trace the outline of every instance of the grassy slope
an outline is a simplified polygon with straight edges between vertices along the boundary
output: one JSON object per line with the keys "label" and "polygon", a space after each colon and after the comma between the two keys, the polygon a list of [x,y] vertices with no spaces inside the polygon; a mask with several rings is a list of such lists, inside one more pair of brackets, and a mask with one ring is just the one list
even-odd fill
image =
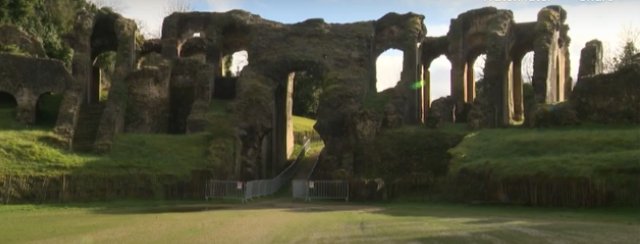
{"label": "grassy slope", "polygon": [[316,120],[298,116],[292,116],[294,133],[315,133],[315,129],[313,128],[314,124],[315,126]]}
{"label": "grassy slope", "polygon": [[218,162],[212,162],[212,158],[208,156],[208,146],[215,147],[220,158],[225,158],[225,152],[219,152],[229,148],[218,144],[228,144],[230,131],[225,109],[226,103],[221,101],[214,101],[209,119],[215,124],[208,132],[187,135],[145,134],[126,134],[118,135],[115,141],[111,152],[102,156],[73,153],[55,146],[51,141],[55,141],[55,136],[48,127],[28,127],[15,122],[12,115],[14,111],[7,109],[0,109],[0,158],[0,174],[25,175],[55,175],[73,173],[90,173],[95,172],[110,173],[139,172],[181,175],[186,175],[193,169],[205,169],[213,167]]}
{"label": "grassy slope", "polygon": [[230,243],[421,243],[427,242],[452,243],[484,242],[491,243],[638,243],[637,231],[640,226],[640,212],[630,209],[584,210],[552,209],[537,209],[513,207],[491,207],[458,205],[390,204],[370,206],[343,204],[303,204],[270,200],[242,205],[135,202],[131,203],[107,203],[96,205],[56,206],[12,205],[0,207],[0,243],[40,242],[59,243],[93,242],[100,243],[207,243],[215,242]]}
{"label": "grassy slope", "polygon": [[640,126],[626,126],[620,127],[591,125],[572,128],[544,129],[502,129],[484,130],[468,135],[460,145],[450,151],[454,156],[453,163],[454,171],[464,169],[478,170],[491,169],[494,175],[499,177],[544,174],[549,176],[570,177],[588,177],[600,172],[620,171],[631,172],[640,172]]}

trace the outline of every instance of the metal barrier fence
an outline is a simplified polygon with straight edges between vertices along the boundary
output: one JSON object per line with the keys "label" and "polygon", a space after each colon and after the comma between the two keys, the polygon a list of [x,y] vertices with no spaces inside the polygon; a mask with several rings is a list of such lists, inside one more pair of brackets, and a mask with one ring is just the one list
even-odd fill
{"label": "metal barrier fence", "polygon": [[207,200],[216,198],[223,199],[239,199],[243,202],[256,198],[271,195],[277,192],[283,185],[291,180],[295,175],[298,168],[299,162],[304,156],[310,145],[310,140],[307,140],[303,146],[302,150],[294,162],[291,164],[277,176],[272,179],[256,180],[246,182],[238,181],[209,180],[206,184],[205,191],[205,199]]}
{"label": "metal barrier fence", "polygon": [[293,180],[292,183],[293,199],[302,199],[306,201],[325,199],[344,199],[345,201],[349,201],[349,182],[342,180]]}

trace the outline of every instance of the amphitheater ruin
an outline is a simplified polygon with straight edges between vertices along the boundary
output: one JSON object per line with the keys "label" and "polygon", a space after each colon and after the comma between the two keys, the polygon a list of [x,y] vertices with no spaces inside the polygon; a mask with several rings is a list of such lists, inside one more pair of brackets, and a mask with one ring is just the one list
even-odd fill
{"label": "amphitheater ruin", "polygon": [[[293,85],[296,72],[305,72],[319,78],[332,81],[332,86],[324,92],[320,100],[315,128],[325,143],[322,159],[349,164],[357,144],[372,139],[379,130],[406,124],[421,124],[429,120],[431,100],[430,67],[433,60],[443,55],[451,62],[451,96],[454,101],[451,122],[467,122],[474,120],[481,127],[504,127],[521,123],[526,119],[523,98],[522,58],[528,52],[534,52],[533,88],[536,103],[550,104],[566,100],[571,92],[573,82],[570,72],[568,25],[564,24],[568,14],[559,6],[549,6],[540,10],[536,22],[516,23],[512,11],[489,7],[467,11],[453,19],[446,36],[429,36],[424,15],[390,13],[377,20],[345,24],[330,24],[321,19],[311,19],[295,24],[281,24],[241,10],[218,13],[200,12],[174,13],[164,19],[161,40],[148,40],[142,45],[136,45],[136,23],[110,11],[80,14],[68,43],[75,51],[71,70],[65,70],[62,63],[44,58],[0,55],[0,90],[16,98],[18,111],[17,118],[22,123],[34,123],[37,98],[44,93],[64,94],[55,129],[71,149],[103,152],[108,151],[116,135],[120,133],[192,133],[202,131],[208,123],[204,116],[213,97],[233,100],[233,114],[239,118],[235,131],[239,155],[237,163],[255,165],[259,169],[254,178],[271,176],[292,151],[293,137],[291,117]],[[404,51],[401,78],[381,113],[374,113],[364,107],[365,97],[376,94],[376,60],[385,51],[392,48]],[[99,87],[104,75],[95,64],[96,58],[106,52],[116,52],[115,71],[110,76],[111,83],[106,101],[101,101],[104,91]],[[601,73],[601,46],[591,42],[582,56],[590,56],[580,71],[581,77]],[[226,72],[229,55],[244,50],[249,54],[248,64],[236,78]],[[487,54],[481,95],[476,94],[474,64],[480,54]],[[482,112],[481,116],[466,116],[471,106]],[[23,72],[37,65],[42,73]]]}

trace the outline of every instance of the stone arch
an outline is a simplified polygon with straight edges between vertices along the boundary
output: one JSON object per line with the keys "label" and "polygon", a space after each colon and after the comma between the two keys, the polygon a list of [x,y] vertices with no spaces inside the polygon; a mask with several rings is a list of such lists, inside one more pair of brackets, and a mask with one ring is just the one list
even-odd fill
{"label": "stone arch", "polygon": [[3,91],[5,90],[0,90],[0,106],[6,107],[10,107],[18,105],[17,104],[17,100],[16,100],[14,95],[9,92]]}
{"label": "stone arch", "polygon": [[62,98],[62,94],[58,93],[48,92],[44,92],[38,96],[36,104],[35,114],[35,122],[36,124],[49,127],[55,125],[58,115]]}
{"label": "stone arch", "polygon": [[406,123],[419,123],[423,117],[423,103],[424,105],[423,89],[413,89],[411,88],[423,79],[419,68],[421,67],[420,56],[420,47],[427,33],[427,30],[423,22],[425,16],[409,12],[405,14],[389,13],[374,22],[374,34],[372,50],[371,69],[371,78],[369,88],[370,91],[376,91],[376,62],[380,54],[390,48],[394,48],[403,51],[403,66],[399,85],[404,87],[407,93],[408,101],[410,101],[407,111],[403,116]]}
{"label": "stone arch", "polygon": [[[247,49],[249,42],[251,30],[250,26],[246,23],[246,19],[250,17],[250,13],[239,10],[233,10],[226,13],[208,13],[204,12],[174,13],[164,19],[162,33],[162,53],[166,58],[173,59],[181,57],[182,51],[189,39],[197,39],[204,40],[207,49],[211,59],[209,61],[213,63],[219,63],[223,57],[239,50]],[[197,38],[193,34],[198,34]]]}
{"label": "stone arch", "polygon": [[500,53],[489,49],[489,45],[499,45],[496,40],[491,39],[495,33],[504,36],[513,22],[512,13],[506,10],[499,10],[493,7],[487,7],[468,11],[459,15],[457,18],[452,20],[449,32],[447,36],[450,41],[448,57],[452,64],[451,77],[452,81],[451,88],[451,94],[457,101],[458,106],[468,103],[472,103],[475,99],[475,85],[473,64],[478,56],[484,53],[488,56],[500,56]]}
{"label": "stone arch", "polygon": [[[56,60],[19,56],[7,54],[0,54],[0,66],[6,70],[0,78],[0,90],[4,91],[12,95],[15,99],[17,105],[16,110],[16,117],[19,122],[26,124],[32,124],[36,122],[36,103],[40,94],[48,92],[56,93],[60,94],[66,90],[72,79],[62,62]],[[39,72],[30,72],[30,70],[36,70]]]}
{"label": "stone arch", "polygon": [[274,103],[273,124],[273,130],[271,134],[273,155],[272,156],[272,167],[267,167],[267,171],[272,170],[273,174],[279,171],[281,167],[277,162],[285,162],[293,150],[294,141],[292,117],[293,113],[293,95],[295,87],[295,78],[296,72],[305,72],[321,79],[325,78],[328,71],[327,67],[320,62],[312,60],[298,60],[294,58],[288,59],[286,58],[279,62],[276,62],[268,72],[268,76],[274,81],[273,99]]}
{"label": "stone arch", "polygon": [[[424,123],[431,107],[432,93],[432,85],[431,66],[434,60],[438,59],[443,56],[447,56],[449,45],[449,41],[447,36],[441,36],[439,37],[428,37],[422,42],[421,47],[421,64],[422,80],[423,84],[422,89],[423,96],[423,101],[421,109],[422,110],[421,114],[423,115],[421,119]],[[450,78],[446,81],[449,82]]]}
{"label": "stone arch", "polygon": [[101,92],[101,85],[106,77],[105,76],[106,72],[100,67],[98,58],[102,55],[110,52],[114,53],[118,51],[118,42],[119,44],[118,36],[116,32],[116,25],[115,21],[117,18],[115,14],[104,13],[96,15],[90,38],[90,45],[91,75],[89,76],[89,80],[86,86],[86,98],[85,102],[89,104],[94,104],[100,102]]}

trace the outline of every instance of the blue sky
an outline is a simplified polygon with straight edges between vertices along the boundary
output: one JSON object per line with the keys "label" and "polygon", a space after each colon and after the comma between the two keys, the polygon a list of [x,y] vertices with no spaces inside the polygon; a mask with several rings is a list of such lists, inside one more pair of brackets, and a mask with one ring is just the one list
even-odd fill
{"label": "blue sky", "polygon": [[[233,9],[243,9],[267,19],[285,23],[295,23],[311,18],[321,18],[330,23],[344,23],[377,19],[389,12],[412,12],[425,15],[425,22],[429,36],[438,36],[446,34],[451,19],[468,10],[485,6],[492,6],[513,11],[516,22],[535,21],[539,9],[549,5],[562,5],[568,12],[567,22],[570,26],[572,70],[573,77],[577,73],[580,50],[587,41],[596,38],[604,41],[606,54],[612,55],[621,44],[620,35],[626,29],[640,29],[640,3],[632,0],[462,0],[458,1],[448,0],[296,0],[192,0],[192,7],[198,11],[227,11]],[[117,9],[127,17],[139,20],[146,25],[142,28],[149,33],[158,35],[169,2],[176,0],[102,0],[103,3],[117,5]],[[382,56],[378,61],[382,67],[378,69],[380,76],[386,77],[379,80],[378,87],[392,87],[397,82],[401,68],[401,51]],[[449,95],[449,65],[447,59],[442,57],[432,63],[432,98]]]}

